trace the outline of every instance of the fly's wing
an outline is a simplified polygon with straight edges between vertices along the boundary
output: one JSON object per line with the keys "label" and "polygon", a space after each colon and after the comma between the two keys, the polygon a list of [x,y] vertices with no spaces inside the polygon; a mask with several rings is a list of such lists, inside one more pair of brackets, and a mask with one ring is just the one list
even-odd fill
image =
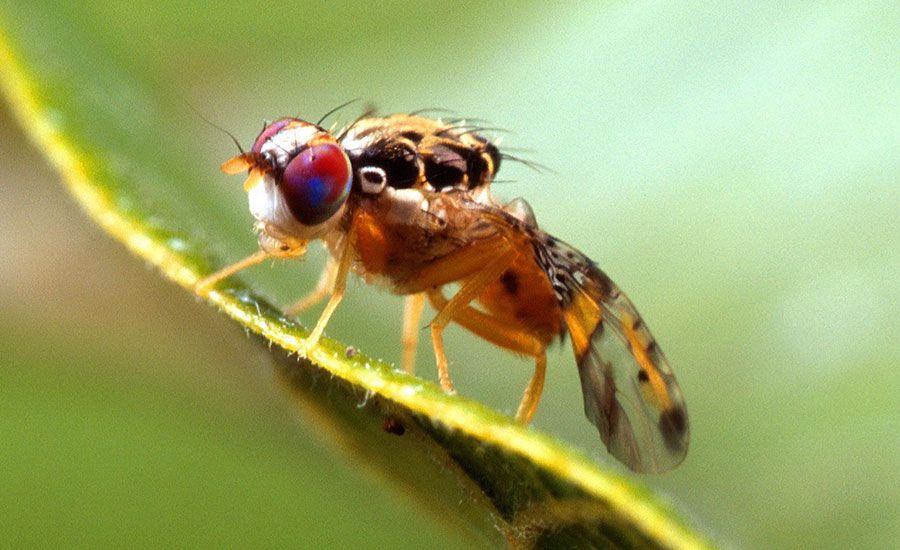
{"label": "fly's wing", "polygon": [[687,452],[689,437],[687,413],[682,393],[665,357],[633,305],[614,283],[582,253],[538,230],[533,245],[537,261],[547,274],[561,304],[572,341],[581,380],[586,415],[597,428],[610,453],[637,473],[658,473],[669,470],[681,463]]}
{"label": "fly's wing", "polygon": [[477,219],[503,234],[520,250],[533,252],[535,261],[546,274],[559,301],[572,342],[581,380],[586,417],[598,428],[601,438],[612,455],[636,472],[659,473],[675,468],[685,458],[689,440],[688,416],[682,393],[665,357],[631,302],[607,276],[586,256],[537,228],[527,216],[515,216],[514,212],[476,202],[463,194],[453,197],[460,210],[478,210]]}

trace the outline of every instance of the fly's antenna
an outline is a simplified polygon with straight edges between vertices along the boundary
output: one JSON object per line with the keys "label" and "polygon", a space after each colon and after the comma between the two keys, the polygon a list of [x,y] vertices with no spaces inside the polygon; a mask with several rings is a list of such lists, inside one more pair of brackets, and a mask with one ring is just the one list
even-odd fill
{"label": "fly's antenna", "polygon": [[204,122],[214,128],[222,132],[228,136],[236,146],[240,153],[242,155],[246,154],[236,137],[229,131],[207,119],[201,112],[185,99],[184,102],[189,109]]}
{"label": "fly's antenna", "polygon": [[329,116],[346,107],[352,104],[361,100],[361,98],[355,98],[341,104],[325,113],[316,123],[316,126],[321,127],[322,122],[326,120]]}

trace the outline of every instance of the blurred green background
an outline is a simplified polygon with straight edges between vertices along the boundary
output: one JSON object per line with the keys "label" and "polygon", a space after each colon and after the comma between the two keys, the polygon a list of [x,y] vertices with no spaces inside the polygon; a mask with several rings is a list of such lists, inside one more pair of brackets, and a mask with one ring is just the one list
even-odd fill
{"label": "blurred green background", "polygon": [[[195,223],[223,256],[235,259],[255,249],[241,185],[216,171],[219,162],[234,152],[228,139],[198,119],[187,103],[249,144],[264,120],[292,113],[313,119],[349,98],[360,97],[389,112],[440,106],[510,130],[500,143],[532,150],[521,155],[550,166],[555,174],[537,174],[508,162],[494,191],[503,197],[527,196],[543,227],[589,254],[630,294],[663,346],[682,384],[691,414],[692,446],[685,464],[669,475],[640,478],[722,544],[740,547],[888,547],[900,540],[898,453],[900,254],[900,113],[899,10],[893,2],[839,2],[808,5],[721,3],[506,4],[364,3],[181,4],[94,2],[76,6],[2,3],[0,11],[13,36],[74,34],[90,37],[78,46],[128,68],[133,87],[117,91],[117,107],[135,119],[135,132],[159,119],[173,140],[191,144],[179,160],[207,177],[191,192],[205,206]],[[0,508],[2,545],[134,545],[219,545],[462,546],[463,536],[420,512],[416,503],[315,435],[273,380],[266,353],[237,326],[150,271],[86,220],[4,109],[0,114],[2,181],[0,261]],[[531,367],[454,329],[448,337],[453,374],[460,392],[512,414]],[[398,360],[401,301],[355,282],[327,333],[386,360]],[[576,371],[567,344],[554,353],[536,425],[611,465],[583,412]],[[244,276],[277,303],[288,303],[313,285],[323,257],[319,252],[305,262],[258,269]],[[419,374],[435,379],[430,349],[422,345]],[[147,187],[151,201],[166,203],[167,189]],[[147,113],[145,93],[164,115]]]}

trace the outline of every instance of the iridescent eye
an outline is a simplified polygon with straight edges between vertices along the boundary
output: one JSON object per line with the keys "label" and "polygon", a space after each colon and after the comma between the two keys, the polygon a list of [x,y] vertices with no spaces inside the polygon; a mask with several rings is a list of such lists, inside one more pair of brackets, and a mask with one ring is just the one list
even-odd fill
{"label": "iridescent eye", "polygon": [[342,148],[333,143],[319,143],[306,148],[293,157],[285,168],[280,183],[280,187],[288,207],[293,215],[301,224],[309,226],[317,225],[326,221],[338,211],[347,199],[352,182],[350,162]]}

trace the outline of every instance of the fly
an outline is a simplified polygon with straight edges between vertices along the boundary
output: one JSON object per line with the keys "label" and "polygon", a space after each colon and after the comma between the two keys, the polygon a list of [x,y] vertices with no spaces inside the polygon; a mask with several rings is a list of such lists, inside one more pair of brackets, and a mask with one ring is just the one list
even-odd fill
{"label": "fly", "polygon": [[[244,185],[258,238],[260,251],[198,282],[198,291],[207,292],[220,280],[271,257],[295,259],[304,255],[309,242],[322,239],[331,255],[315,289],[285,311],[292,316],[327,298],[326,306],[300,351],[315,347],[344,293],[349,272],[404,297],[402,368],[412,374],[423,306],[427,300],[438,312],[429,325],[441,388],[455,393],[444,348],[443,331],[451,321],[499,347],[533,359],[536,366],[516,412],[516,420],[527,425],[535,414],[544,386],[547,346],[556,339],[570,336],[582,387],[585,412],[611,454],[637,472],[661,472],[676,467],[686,455],[689,438],[688,418],[682,393],[663,353],[630,300],[588,257],[540,229],[529,204],[521,198],[503,204],[491,194],[490,187],[503,158],[497,147],[474,128],[411,114],[397,114],[385,117],[364,116],[337,133],[296,118],[284,118],[266,125],[249,150],[226,161],[221,169],[228,174],[248,173]],[[445,286],[460,285],[452,296],[445,295]]]}

